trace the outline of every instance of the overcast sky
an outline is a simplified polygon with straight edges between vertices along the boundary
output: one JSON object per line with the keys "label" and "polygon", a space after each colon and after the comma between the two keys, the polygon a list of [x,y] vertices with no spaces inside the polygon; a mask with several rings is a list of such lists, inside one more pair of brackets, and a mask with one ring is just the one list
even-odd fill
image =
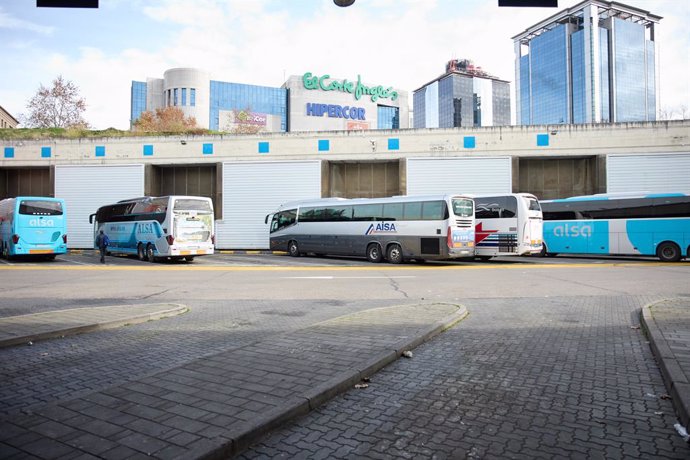
{"label": "overcast sky", "polygon": [[[444,73],[448,59],[467,58],[499,78],[514,82],[514,57],[512,37],[562,9],[579,3],[575,0],[558,0],[559,8],[497,8],[498,0],[356,0],[352,7],[339,8],[330,0],[101,0],[99,9],[71,9],[37,8],[35,0],[11,0],[0,3],[0,105],[16,117],[27,112],[26,104],[42,84],[49,87],[58,74],[75,83],[88,104],[85,119],[96,129],[108,128],[129,129],[131,82],[162,77],[165,70],[176,67],[192,67],[207,70],[213,80],[278,87],[291,75],[301,75],[308,71],[318,75],[327,73],[336,78],[356,79],[358,73],[365,83],[395,87],[410,92],[426,83]],[[663,17],[657,28],[661,108],[678,113],[681,106],[690,109],[690,0],[631,0],[622,2]]]}

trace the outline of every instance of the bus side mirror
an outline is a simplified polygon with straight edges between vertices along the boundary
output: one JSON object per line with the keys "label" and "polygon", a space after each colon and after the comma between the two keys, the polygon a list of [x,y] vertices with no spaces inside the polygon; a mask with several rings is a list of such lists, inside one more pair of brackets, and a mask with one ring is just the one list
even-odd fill
{"label": "bus side mirror", "polygon": [[92,224],[93,224],[93,221],[95,214],[90,214],[89,217],[89,223]]}
{"label": "bus side mirror", "polygon": [[263,223],[267,224],[268,220],[268,219],[270,215],[266,215],[265,218],[265,222]]}

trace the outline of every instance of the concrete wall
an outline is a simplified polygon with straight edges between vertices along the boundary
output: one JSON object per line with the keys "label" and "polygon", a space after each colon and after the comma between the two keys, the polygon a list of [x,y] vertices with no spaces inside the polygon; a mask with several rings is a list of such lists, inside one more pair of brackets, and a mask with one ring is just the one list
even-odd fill
{"label": "concrete wall", "polygon": [[[0,194],[10,197],[26,189],[17,182],[31,176],[33,168],[48,171],[56,165],[85,165],[140,164],[148,165],[146,187],[154,195],[161,187],[162,181],[158,168],[176,166],[182,169],[194,166],[214,166],[225,161],[323,160],[327,162],[364,163],[391,162],[399,164],[399,190],[405,192],[406,158],[485,157],[512,156],[512,182],[514,191],[532,192],[543,198],[606,191],[606,156],[612,154],[669,154],[690,152],[690,120],[641,123],[581,125],[518,126],[465,129],[432,129],[310,132],[306,133],[272,133],[253,135],[178,136],[25,140],[0,140]],[[215,187],[207,187],[217,200],[223,197],[217,177]],[[49,174],[38,181],[44,184],[50,181]],[[333,190],[333,183],[323,190]],[[329,181],[328,174],[322,180]]]}

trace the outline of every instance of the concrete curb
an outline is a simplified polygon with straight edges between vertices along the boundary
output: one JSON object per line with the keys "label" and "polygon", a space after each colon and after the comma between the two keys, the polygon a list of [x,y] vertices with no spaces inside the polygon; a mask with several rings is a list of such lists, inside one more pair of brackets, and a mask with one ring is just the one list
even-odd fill
{"label": "concrete curb", "polygon": [[690,382],[688,382],[676,357],[667,342],[661,330],[655,322],[651,309],[656,304],[661,302],[654,302],[643,307],[641,313],[641,322],[645,332],[649,340],[652,351],[656,358],[662,374],[665,385],[670,396],[677,415],[683,426],[688,427],[690,424]]}
{"label": "concrete curb", "polygon": [[403,352],[413,349],[437,336],[442,332],[452,327],[466,317],[468,313],[465,306],[460,305],[456,312],[437,322],[415,337],[400,341],[396,344],[395,349],[382,353],[363,364],[360,369],[350,369],[333,378],[329,381],[311,389],[304,394],[304,398],[296,398],[271,413],[267,414],[245,429],[230,442],[218,447],[202,458],[206,459],[224,459],[228,454],[232,456],[238,455],[271,431],[281,425],[307,413],[342,393],[352,389],[354,385],[397,360]]}
{"label": "concrete curb", "polygon": [[[147,313],[112,320],[88,322],[76,326],[64,327],[59,327],[46,331],[28,334],[7,338],[0,338],[0,348],[24,344],[55,338],[91,332],[99,330],[121,327],[127,325],[136,324],[178,315],[189,311],[188,307],[180,304],[166,304],[174,307]],[[48,312],[21,316],[27,318],[44,316],[69,312],[80,309],[70,309],[57,312]],[[97,308],[109,308],[107,307],[94,307]]]}

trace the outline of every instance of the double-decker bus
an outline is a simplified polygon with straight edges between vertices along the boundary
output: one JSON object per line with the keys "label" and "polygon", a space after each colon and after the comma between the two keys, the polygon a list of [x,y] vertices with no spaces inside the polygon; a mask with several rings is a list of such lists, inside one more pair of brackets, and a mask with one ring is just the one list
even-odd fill
{"label": "double-decker bus", "polygon": [[527,193],[512,193],[500,195],[474,195],[476,224],[475,232],[476,252],[477,257],[484,260],[497,256],[509,256],[539,254],[542,249],[542,213],[539,202],[535,196]]}
{"label": "double-decker bus", "polygon": [[15,256],[37,256],[52,260],[59,254],[67,253],[67,239],[65,209],[64,199],[45,197],[20,196],[0,201],[0,247],[2,256],[8,259]]}
{"label": "double-decker bus", "polygon": [[684,257],[690,257],[690,195],[678,193],[664,193],[656,194],[641,193],[637,194],[602,194],[554,200],[540,201],[544,218],[544,255],[554,256],[558,254],[586,254],[655,256],[665,262],[675,262]]}
{"label": "double-decker bus", "polygon": [[419,262],[426,260],[442,260],[474,256],[474,205],[471,197],[462,195],[434,195],[430,196],[401,196],[385,198],[355,199],[329,198],[285,204],[272,214],[266,216],[265,222],[270,221],[270,249],[285,251],[294,257],[309,253],[320,255],[336,255],[364,257],[374,264],[385,260],[396,265],[412,258]]}
{"label": "double-decker bus", "polygon": [[110,240],[108,253],[135,255],[141,260],[155,261],[164,258],[192,260],[197,256],[213,254],[215,241],[213,204],[210,198],[194,196],[164,196],[160,197],[143,197],[125,200],[100,207],[96,213],[90,215],[89,221],[94,224],[94,244],[99,231],[103,230]]}

